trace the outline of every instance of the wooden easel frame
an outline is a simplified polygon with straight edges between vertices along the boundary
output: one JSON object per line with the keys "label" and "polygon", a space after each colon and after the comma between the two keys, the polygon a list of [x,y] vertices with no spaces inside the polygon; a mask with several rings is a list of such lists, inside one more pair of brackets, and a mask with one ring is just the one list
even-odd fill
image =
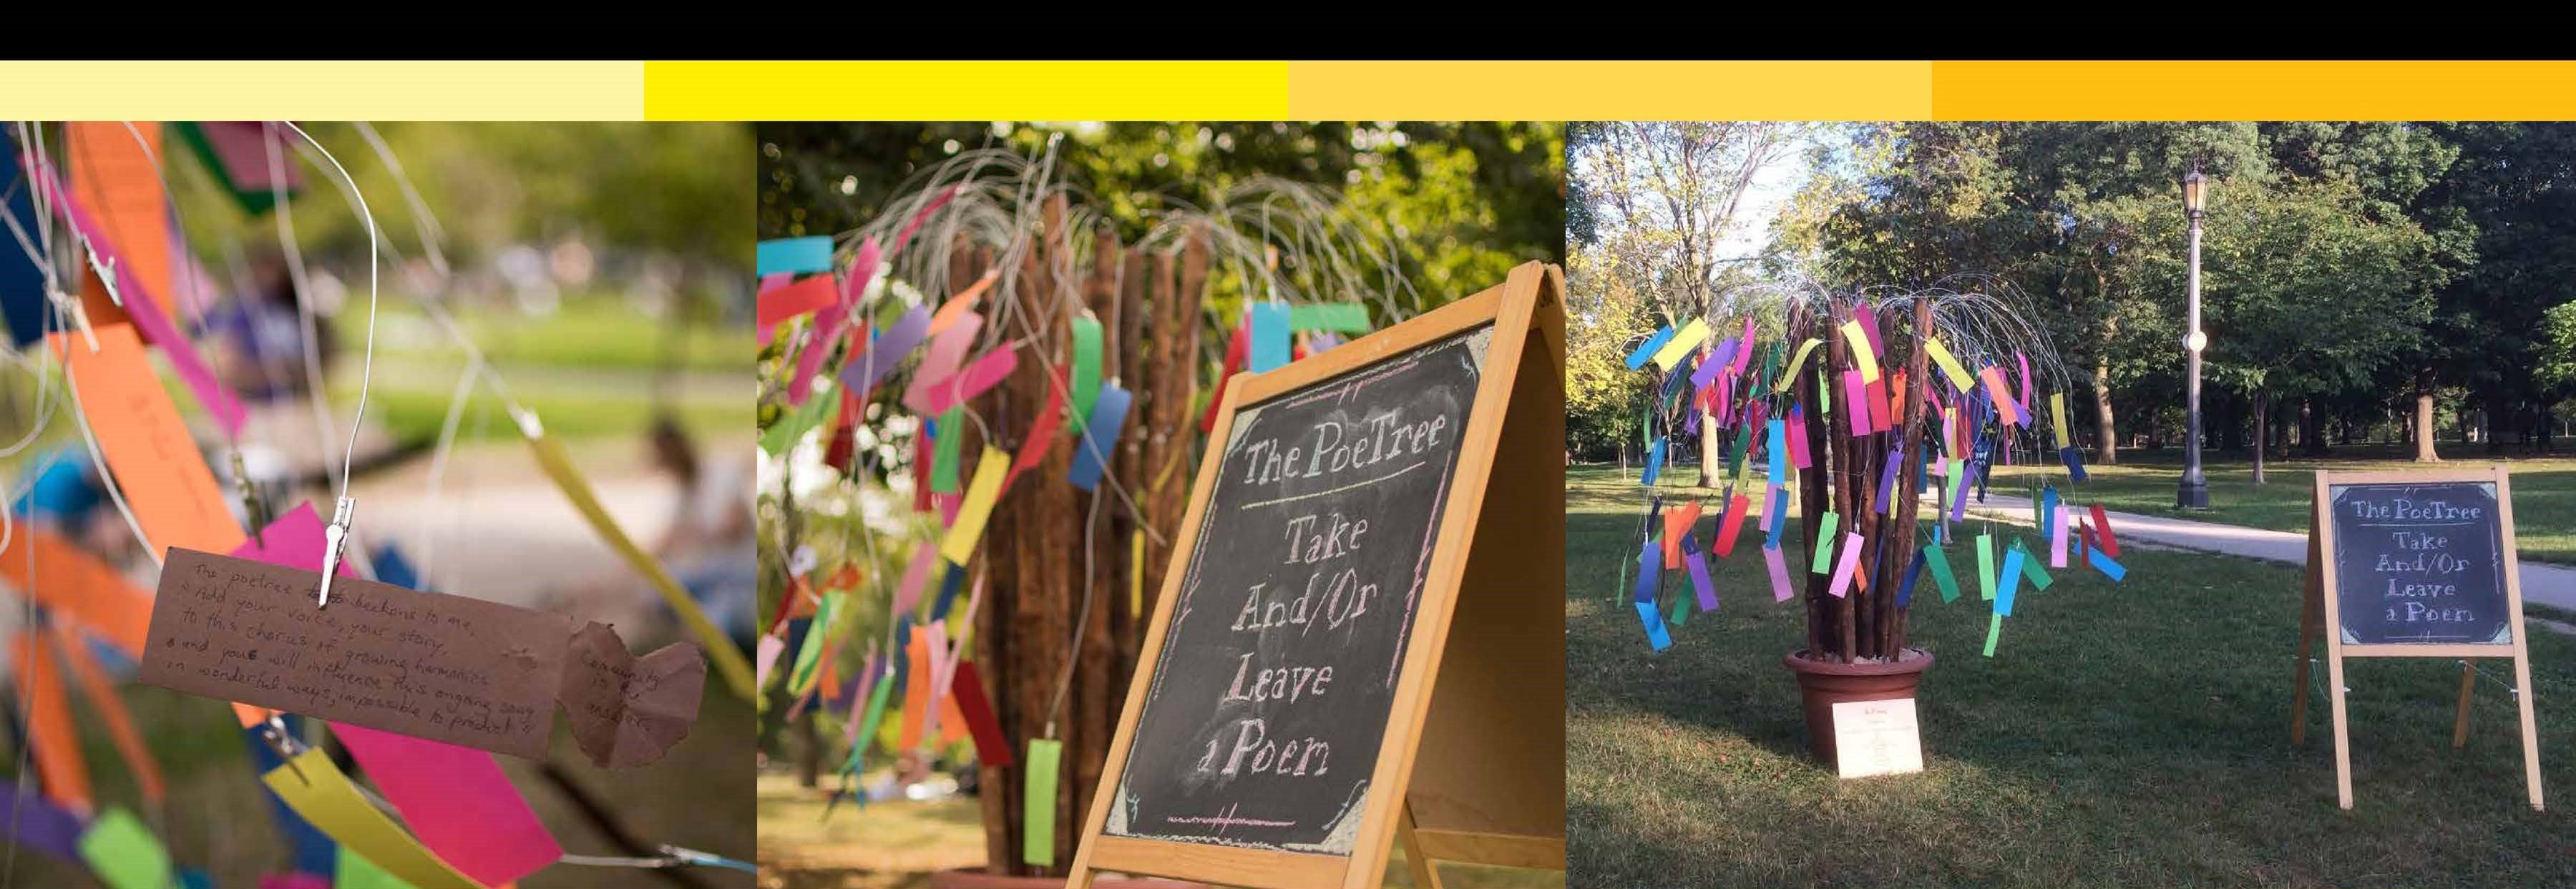
{"label": "wooden easel frame", "polygon": [[[1485,782],[1556,781],[1556,835],[1423,828],[1410,790],[1419,749],[1462,585],[1510,407],[1522,386],[1544,386],[1555,395],[1553,417],[1533,418],[1560,433],[1542,448],[1562,471],[1563,276],[1553,265],[1533,262],[1516,267],[1503,284],[1306,360],[1263,374],[1239,376],[1229,385],[1172,551],[1172,559],[1068,877],[1068,887],[1086,889],[1101,871],[1213,881],[1226,885],[1291,889],[1379,887],[1392,842],[1403,841],[1420,885],[1438,886],[1433,860],[1468,861],[1521,867],[1563,868],[1561,695],[1549,708],[1548,723],[1556,728],[1552,775],[1488,774]],[[1236,410],[1487,324],[1494,330],[1460,446],[1454,487],[1448,496],[1379,749],[1354,848],[1348,857],[1104,835],[1143,707],[1162,652],[1203,517],[1220,474]],[[1540,548],[1556,554],[1556,577],[1562,577],[1562,501],[1552,519],[1504,515],[1498,529],[1553,534]],[[1479,598],[1524,595],[1562,615],[1561,590],[1555,578],[1533,578],[1524,590],[1480,589]],[[1545,350],[1539,366],[1555,368],[1554,378],[1521,380],[1525,354],[1532,343]],[[1443,756],[1469,756],[1478,738],[1451,735]],[[1561,629],[1543,634],[1562,658]],[[1487,736],[1508,735],[1518,727],[1497,726]]]}
{"label": "wooden easel frame", "polygon": [[[2463,672],[2453,736],[2453,747],[2464,746],[2474,673],[2469,659],[2510,655],[2513,660],[2529,802],[2536,811],[2544,809],[2531,675],[2519,577],[2519,563],[2508,470],[2500,465],[2485,469],[2413,472],[2316,473],[2303,610],[2296,667],[2292,720],[2292,744],[2304,745],[2312,640],[2324,636],[2340,808],[2354,808],[2343,663],[2346,657],[2442,657],[2463,659]],[[2509,609],[2510,644],[2348,644],[2341,641],[2340,604],[2336,594],[2331,485],[2379,484],[2434,484],[2487,481],[2495,485],[2502,561],[2499,570]]]}

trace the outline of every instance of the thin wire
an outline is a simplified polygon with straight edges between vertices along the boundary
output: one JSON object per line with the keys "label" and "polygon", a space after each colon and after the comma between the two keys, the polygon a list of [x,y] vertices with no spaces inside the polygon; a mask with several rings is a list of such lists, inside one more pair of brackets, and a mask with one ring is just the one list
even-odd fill
{"label": "thin wire", "polygon": [[1092,610],[1095,585],[1096,532],[1102,499],[1094,492],[1085,527],[1084,567],[1084,595],[1057,688],[1047,711],[1045,737],[1055,739],[1058,718],[1074,677],[1084,637]]}
{"label": "thin wire", "polygon": [[306,140],[322,156],[347,184],[349,193],[356,201],[367,228],[369,240],[370,303],[367,340],[360,388],[345,446],[339,493],[344,499],[347,495],[350,469],[353,464],[354,449],[366,409],[370,389],[379,293],[380,264],[380,239],[376,221],[354,179],[327,148],[291,121],[279,121],[281,125]]}

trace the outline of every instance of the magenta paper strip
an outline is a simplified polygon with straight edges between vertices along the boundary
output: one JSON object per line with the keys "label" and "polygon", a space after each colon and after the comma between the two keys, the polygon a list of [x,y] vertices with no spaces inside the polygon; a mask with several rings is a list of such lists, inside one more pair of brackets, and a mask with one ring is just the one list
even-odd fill
{"label": "magenta paper strip", "polygon": [[218,381],[192,343],[176,329],[144,282],[130,273],[130,264],[122,262],[115,246],[48,170],[41,180],[66,220],[93,246],[102,261],[112,263],[121,304],[144,338],[160,348],[201,405],[225,430],[227,438],[239,437],[245,413],[239,399]]}
{"label": "magenta paper strip", "polygon": [[1871,434],[1872,428],[1866,394],[1861,373],[1857,370],[1844,370],[1842,374],[1842,386],[1847,404],[1845,412],[1851,435],[1857,437]]}
{"label": "magenta paper strip", "polygon": [[1811,468],[1811,458],[1809,450],[1803,404],[1792,406],[1786,427],[1789,434],[1790,456],[1795,468],[1802,470]]}
{"label": "magenta paper strip", "polygon": [[1830,591],[1833,596],[1839,598],[1846,597],[1864,541],[1858,533],[1847,533],[1844,542],[1844,549],[1832,581]]}
{"label": "magenta paper strip", "polygon": [[802,406],[810,395],[813,380],[824,357],[830,352],[841,335],[849,313],[845,304],[835,304],[824,308],[816,313],[810,339],[798,356],[788,392],[788,404]]}
{"label": "magenta paper strip", "polygon": [[1755,332],[1755,323],[1753,318],[1749,316],[1745,319],[1740,345],[1736,352],[1729,374],[1741,376],[1749,365],[1749,360],[1753,351]]}
{"label": "magenta paper strip", "polygon": [[332,729],[367,773],[382,796],[395,807],[421,843],[454,868],[481,883],[492,886],[512,882],[559,861],[564,851],[487,752],[346,724],[334,723]]}
{"label": "magenta paper strip", "polygon": [[943,380],[931,384],[919,411],[925,415],[942,413],[958,402],[981,394],[1000,382],[1016,369],[1018,362],[1015,346],[1005,343],[981,357],[964,369]]}
{"label": "magenta paper strip", "polygon": [[904,398],[904,405],[918,414],[926,415],[938,412],[925,409],[934,383],[954,373],[975,341],[983,320],[980,314],[969,311],[960,315],[955,323],[932,337],[930,345],[916,369],[913,383]]}
{"label": "magenta paper strip", "polygon": [[1793,595],[1782,550],[1775,546],[1764,546],[1763,552],[1776,602],[1787,602]]}

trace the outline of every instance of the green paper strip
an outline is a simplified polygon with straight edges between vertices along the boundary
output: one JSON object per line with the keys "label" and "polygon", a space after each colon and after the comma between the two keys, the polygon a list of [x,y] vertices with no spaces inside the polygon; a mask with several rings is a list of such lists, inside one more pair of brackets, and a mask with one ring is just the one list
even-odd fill
{"label": "green paper strip", "polygon": [[1999,638],[2000,626],[2004,616],[1999,613],[1990,613],[1990,621],[1989,630],[1984,643],[1983,656],[1993,658]]}
{"label": "green paper strip", "polygon": [[2041,565],[2041,560],[2032,555],[2021,540],[2015,539],[2012,544],[2012,548],[2023,551],[2024,557],[2021,561],[2023,577],[2031,583],[2034,590],[2045,590],[2053,582],[2053,578]]}
{"label": "green paper strip", "polygon": [[760,447],[765,454],[777,455],[792,447],[808,431],[832,418],[837,414],[840,398],[836,395],[817,394],[809,398],[806,403],[781,416],[760,439]]}
{"label": "green paper strip", "polygon": [[1830,573],[1831,567],[1832,542],[1837,539],[1838,514],[1830,511],[1823,515],[1821,525],[1813,546],[1813,559],[1810,573],[1821,575]]}
{"label": "green paper strip", "polygon": [[1058,797],[1059,768],[1062,748],[1060,740],[1033,737],[1027,742],[1026,771],[1023,802],[1025,812],[1024,827],[1023,862],[1040,866],[1051,866],[1055,863],[1054,828]]}
{"label": "green paper strip", "polygon": [[1072,320],[1073,353],[1069,397],[1073,430],[1078,434],[1087,422],[1102,385],[1102,327],[1097,319],[1085,313]]}
{"label": "green paper strip", "polygon": [[1922,550],[1928,565],[1940,590],[1943,603],[1953,602],[1960,596],[1960,590],[1952,568],[1944,550],[1936,544],[1926,544]]}
{"label": "green paper strip", "polygon": [[1996,599],[1996,576],[1990,534],[1978,534],[1975,539],[1978,565],[1978,578],[1981,596],[1985,600],[1990,601]]}
{"label": "green paper strip", "polygon": [[853,774],[859,769],[863,754],[876,740],[877,731],[882,721],[891,691],[895,684],[893,671],[889,670],[878,676],[851,749],[841,771]]}
{"label": "green paper strip", "polygon": [[1319,330],[1353,333],[1365,333],[1372,329],[1366,307],[1362,304],[1350,302],[1328,302],[1291,305],[1289,317],[1291,329],[1296,331]]}
{"label": "green paper strip", "polygon": [[175,884],[171,860],[162,843],[133,814],[122,808],[110,807],[76,841],[80,854],[101,881],[114,889],[164,889]]}
{"label": "green paper strip", "polygon": [[1948,504],[1958,504],[1964,495],[1965,469],[1965,461],[1961,459],[1950,459],[1948,463],[1948,471],[1946,479],[1949,485],[1950,493]]}
{"label": "green paper strip", "polygon": [[1802,343],[1788,364],[1786,372],[1780,377],[1773,390],[1775,394],[1786,391],[1809,355],[1815,348],[1822,344],[1823,340],[1816,338],[1809,338]]}
{"label": "green paper strip", "polygon": [[344,848],[338,851],[335,879],[331,889],[416,889],[411,884],[377,866],[371,861]]}
{"label": "green paper strip", "polygon": [[933,441],[934,455],[930,484],[933,493],[952,494],[961,492],[960,465],[962,459],[963,427],[966,422],[962,403],[941,414],[937,422],[937,433]]}
{"label": "green paper strip", "polygon": [[825,648],[824,641],[832,632],[843,596],[840,591],[826,592],[817,610],[817,614],[804,637],[789,677],[788,690],[791,696],[802,696],[816,676],[821,652]]}
{"label": "green paper strip", "polygon": [[1675,596],[1670,615],[1667,620],[1668,625],[1672,627],[1679,627],[1684,626],[1692,610],[1694,597],[1686,590]]}

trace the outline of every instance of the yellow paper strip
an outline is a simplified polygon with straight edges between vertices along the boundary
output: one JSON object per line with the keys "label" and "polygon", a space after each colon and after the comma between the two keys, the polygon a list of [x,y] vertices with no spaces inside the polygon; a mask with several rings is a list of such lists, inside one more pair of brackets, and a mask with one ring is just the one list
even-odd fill
{"label": "yellow paper strip", "polygon": [[1876,382],[1880,377],[1880,370],[1874,353],[1864,332],[1857,321],[1846,321],[1838,328],[1849,345],[1863,382]]}
{"label": "yellow paper strip", "polygon": [[545,435],[534,414],[522,412],[517,419],[539,465],[607,543],[651,583],[697,639],[708,658],[733,691],[744,699],[756,698],[754,672],[742,652],[703,613],[691,597],[655,558],[639,547],[610,516],[560,443]]}
{"label": "yellow paper strip", "polygon": [[1926,338],[1925,343],[1928,353],[1938,365],[1955,389],[1964,393],[1974,384],[1971,376],[1938,338]]}
{"label": "yellow paper strip", "polygon": [[1810,338],[1803,342],[1786,368],[1774,385],[1774,393],[1786,392],[1795,381],[1799,370],[1812,351],[1823,343],[1822,339]]}
{"label": "yellow paper strip", "polygon": [[1652,361],[1667,371],[1673,369],[1686,354],[1706,339],[1710,331],[1703,319],[1693,319],[1652,356]]}
{"label": "yellow paper strip", "polygon": [[1143,617],[1142,596],[1143,592],[1146,566],[1145,559],[1145,540],[1142,528],[1131,532],[1131,562],[1130,567],[1131,581],[1129,614],[1134,617]]}
{"label": "yellow paper strip", "polygon": [[330,838],[369,860],[372,864],[420,889],[481,889],[485,887],[446,864],[385,815],[372,806],[323,751],[317,748],[306,751],[264,775],[262,781],[285,803]]}
{"label": "yellow paper strip", "polygon": [[971,559],[1012,461],[1011,455],[987,445],[983,451],[977,468],[957,515],[944,540],[941,551],[947,560],[961,567],[967,565]]}
{"label": "yellow paper strip", "polygon": [[2057,445],[2062,448],[2072,444],[2065,418],[2066,409],[2064,393],[2051,393],[2050,401],[2053,424]]}

